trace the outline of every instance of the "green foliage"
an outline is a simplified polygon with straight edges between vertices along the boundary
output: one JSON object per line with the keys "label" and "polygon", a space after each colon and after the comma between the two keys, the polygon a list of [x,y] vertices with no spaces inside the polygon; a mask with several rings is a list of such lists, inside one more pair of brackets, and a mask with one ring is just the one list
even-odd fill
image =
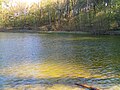
{"label": "green foliage", "polygon": [[[34,3],[30,6],[26,6],[28,5],[25,3],[20,3],[15,6],[9,7],[9,9],[3,8],[2,9],[2,4],[3,0],[0,0],[0,12],[2,12],[0,15],[0,20],[1,18],[0,24],[1,26],[6,27],[23,27],[21,28],[28,27],[40,27],[45,26],[49,29],[53,27],[54,25],[54,29],[51,30],[82,30],[86,31],[97,30],[103,30],[118,29],[120,26],[120,0],[86,0],[47,0],[47,2],[43,1],[39,3]],[[17,16],[14,14],[18,14]],[[1,11],[5,10],[4,11],[4,12]],[[26,13],[24,12],[25,10],[26,12]],[[6,0],[5,2],[7,3]]]}

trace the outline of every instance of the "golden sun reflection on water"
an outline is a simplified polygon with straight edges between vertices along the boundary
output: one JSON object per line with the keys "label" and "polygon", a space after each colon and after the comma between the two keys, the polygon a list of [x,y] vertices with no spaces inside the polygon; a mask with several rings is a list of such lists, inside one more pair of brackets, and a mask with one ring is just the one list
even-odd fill
{"label": "golden sun reflection on water", "polygon": [[[0,69],[0,74],[4,76],[12,76],[16,78],[20,78],[25,79],[23,78],[29,79],[34,78],[39,80],[40,79],[45,79],[45,80],[53,78],[57,80],[56,78],[63,78],[63,79],[67,77],[68,78],[72,78],[70,79],[82,77],[83,78],[102,78],[105,76],[94,74],[96,75],[91,75],[91,73],[87,68],[86,69],[84,65],[70,64],[71,63],[65,64],[61,62],[61,63],[52,62],[52,61],[50,62],[46,62],[39,64],[34,63],[30,63],[18,65],[16,65],[12,67],[5,68],[1,70]],[[4,88],[4,90],[85,90],[85,89],[80,87],[76,87],[76,86],[72,84],[73,85],[69,84],[71,85],[65,83],[65,85],[63,80],[63,83],[52,83],[52,85],[48,83],[42,84],[29,84],[25,85],[27,84],[21,84],[23,83],[13,86],[15,87],[11,87],[11,85]],[[106,90],[119,90],[120,88],[119,86],[110,87],[113,89],[103,89]],[[96,87],[95,85],[94,87]],[[99,86],[98,87],[99,89]]]}
{"label": "golden sun reflection on water", "polygon": [[[0,71],[5,77],[5,75],[8,76],[14,76],[18,78],[35,78],[39,79],[44,78],[46,79],[51,78],[59,78],[72,77],[70,78],[79,77],[86,77],[90,76],[90,74],[87,70],[83,69],[79,69],[84,66],[79,66],[79,67],[73,64],[67,64],[65,65],[61,63],[55,64],[57,63],[48,62],[50,63],[47,62],[40,64],[34,64],[30,63],[28,64],[24,64],[16,66],[5,68],[1,70]],[[55,84],[50,86],[49,84],[45,85],[37,84],[33,84],[28,85],[17,85],[14,87],[5,87],[4,90],[85,90],[79,87],[69,85],[59,84]]]}
{"label": "golden sun reflection on water", "polygon": [[62,77],[60,78],[69,77],[75,78],[78,77],[91,78],[93,77],[98,78],[102,76],[100,75],[91,75],[90,71],[85,68],[85,66],[81,65],[77,66],[79,65],[73,64],[68,64],[56,63],[48,62],[50,63],[45,62],[47,63],[38,64],[34,64],[28,63],[30,64],[25,64],[17,66],[16,66],[5,68],[1,70],[0,71],[2,75],[8,75],[12,76],[25,78],[26,77],[42,78],[51,78]]}

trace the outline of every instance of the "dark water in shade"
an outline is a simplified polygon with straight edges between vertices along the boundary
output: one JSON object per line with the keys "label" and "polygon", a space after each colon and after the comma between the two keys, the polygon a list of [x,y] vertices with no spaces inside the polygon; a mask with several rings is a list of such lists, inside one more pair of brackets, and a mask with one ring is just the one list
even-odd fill
{"label": "dark water in shade", "polygon": [[107,90],[120,90],[120,36],[94,36],[74,34],[39,34],[19,33],[0,33],[0,90],[86,90],[84,89],[76,86],[75,83],[85,84],[102,89]]}

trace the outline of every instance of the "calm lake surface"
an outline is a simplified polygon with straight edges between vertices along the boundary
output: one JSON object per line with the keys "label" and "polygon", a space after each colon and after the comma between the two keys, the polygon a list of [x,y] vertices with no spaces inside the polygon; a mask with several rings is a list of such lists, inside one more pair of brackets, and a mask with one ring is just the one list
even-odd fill
{"label": "calm lake surface", "polygon": [[102,89],[107,90],[120,90],[120,36],[92,36],[88,35],[70,34],[40,34],[20,33],[0,33],[0,90],[86,90],[82,88],[75,85],[75,83],[85,84],[91,86]]}

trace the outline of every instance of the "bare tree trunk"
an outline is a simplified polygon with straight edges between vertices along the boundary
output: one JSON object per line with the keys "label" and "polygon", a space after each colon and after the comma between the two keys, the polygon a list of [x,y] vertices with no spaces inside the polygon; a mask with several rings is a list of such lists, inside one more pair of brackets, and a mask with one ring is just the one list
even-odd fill
{"label": "bare tree trunk", "polygon": [[49,26],[48,30],[51,30],[52,25],[51,18],[51,14],[50,10],[48,10],[48,14],[49,22]]}

